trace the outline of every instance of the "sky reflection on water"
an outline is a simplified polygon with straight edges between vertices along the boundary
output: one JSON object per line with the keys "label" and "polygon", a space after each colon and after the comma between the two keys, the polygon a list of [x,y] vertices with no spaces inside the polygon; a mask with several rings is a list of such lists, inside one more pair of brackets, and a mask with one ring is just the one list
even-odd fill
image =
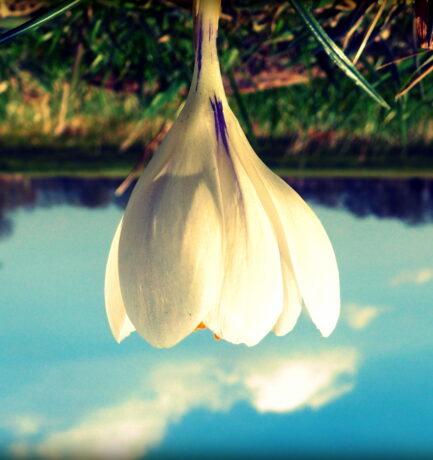
{"label": "sky reflection on water", "polygon": [[[0,358],[2,369],[0,384],[0,452],[17,456],[57,456],[69,454],[119,458],[195,456],[276,455],[282,456],[384,454],[412,457],[433,455],[433,306],[433,224],[410,226],[398,219],[358,218],[343,206],[325,208],[315,204],[318,200],[306,193],[327,229],[336,251],[341,274],[343,314],[335,332],[325,340],[304,315],[293,332],[282,339],[269,335],[258,347],[250,348],[214,341],[209,331],[195,332],[173,349],[156,351],[134,334],[119,346],[111,337],[104,310],[103,283],[105,264],[111,239],[123,208],[112,204],[110,189],[102,193],[105,207],[84,207],[70,197],[48,203],[9,206],[2,216],[12,225],[7,238],[0,239],[0,287],[1,291]],[[320,194],[329,207],[332,197]],[[52,194],[65,197],[53,186]],[[425,202],[426,186],[419,195]],[[306,190],[314,185],[304,180]],[[411,208],[420,208],[418,201]]]}

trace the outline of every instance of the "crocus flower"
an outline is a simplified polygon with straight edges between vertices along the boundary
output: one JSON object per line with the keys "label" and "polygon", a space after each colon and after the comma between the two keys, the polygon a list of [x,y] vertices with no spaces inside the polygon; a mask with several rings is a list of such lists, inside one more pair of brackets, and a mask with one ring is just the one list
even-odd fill
{"label": "crocus flower", "polygon": [[218,337],[233,343],[256,344],[271,331],[282,336],[292,330],[304,305],[313,322],[325,337],[334,329],[339,313],[339,278],[334,252],[324,229],[315,214],[295,191],[265,166],[253,151],[227,101],[222,84],[216,45],[220,0],[195,1],[195,65],[192,84],[184,108],[137,183],[113,240],[107,264],[105,289],[107,313],[114,337],[120,341],[135,330],[154,347],[171,347],[199,327],[207,327]]}

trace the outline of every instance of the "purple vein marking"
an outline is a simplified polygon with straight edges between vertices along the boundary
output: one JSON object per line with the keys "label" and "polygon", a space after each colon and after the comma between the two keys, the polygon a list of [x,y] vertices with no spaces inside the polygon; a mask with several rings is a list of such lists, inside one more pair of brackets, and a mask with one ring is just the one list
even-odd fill
{"label": "purple vein marking", "polygon": [[217,143],[221,140],[222,143],[227,155],[230,156],[230,151],[228,143],[228,137],[226,121],[225,121],[222,103],[214,93],[214,100],[210,99],[210,103],[213,111],[215,128]]}
{"label": "purple vein marking", "polygon": [[223,110],[223,106],[221,100],[218,99],[214,92],[214,98],[209,98],[210,103],[214,114],[214,121],[217,144],[221,142],[227,155],[229,164],[232,170],[233,176],[232,176],[235,182],[235,186],[237,191],[236,197],[239,207],[239,211],[243,217],[243,221],[246,222],[245,206],[240,184],[234,162],[230,152],[228,141],[228,132]]}
{"label": "purple vein marking", "polygon": [[201,71],[202,65],[202,53],[203,31],[203,20],[202,15],[200,15],[199,22],[199,31],[197,43],[196,57],[198,66],[197,80],[196,85],[196,91],[197,91],[200,78]]}

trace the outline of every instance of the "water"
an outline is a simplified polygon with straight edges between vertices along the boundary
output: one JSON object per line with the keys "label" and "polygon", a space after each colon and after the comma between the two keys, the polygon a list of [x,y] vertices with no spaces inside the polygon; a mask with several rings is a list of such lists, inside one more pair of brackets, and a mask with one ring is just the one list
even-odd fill
{"label": "water", "polygon": [[310,179],[290,181],[312,205],[327,229],[335,249],[341,273],[343,314],[334,334],[323,340],[305,313],[292,333],[280,339],[270,335],[256,347],[250,348],[215,341],[209,331],[195,332],[173,349],[155,350],[134,334],[119,345],[112,339],[104,312],[103,281],[108,248],[128,197],[113,200],[113,191],[120,181],[105,179],[16,179],[0,180],[0,414],[0,453],[12,456],[94,456],[119,458],[212,457],[256,457],[277,456],[288,458],[366,456],[428,457],[433,455],[433,224],[433,185],[429,180],[338,180]]}

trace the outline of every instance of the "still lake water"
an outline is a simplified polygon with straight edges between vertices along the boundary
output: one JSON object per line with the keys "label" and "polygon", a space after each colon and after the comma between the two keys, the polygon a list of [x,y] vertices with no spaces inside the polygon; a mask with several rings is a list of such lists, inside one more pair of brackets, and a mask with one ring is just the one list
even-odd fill
{"label": "still lake water", "polygon": [[293,333],[281,338],[270,335],[256,347],[235,346],[212,338],[210,331],[195,332],[173,349],[155,350],[134,334],[119,345],[112,338],[105,315],[103,295],[104,270],[109,247],[128,196],[116,200],[112,194],[119,181],[107,179],[0,179],[0,456],[134,458],[318,457],[387,456],[410,458],[433,456],[433,181],[417,179],[407,180],[298,179],[289,182],[307,199],[322,220],[333,242],[341,274],[343,313],[335,332],[324,340],[304,313]]}

